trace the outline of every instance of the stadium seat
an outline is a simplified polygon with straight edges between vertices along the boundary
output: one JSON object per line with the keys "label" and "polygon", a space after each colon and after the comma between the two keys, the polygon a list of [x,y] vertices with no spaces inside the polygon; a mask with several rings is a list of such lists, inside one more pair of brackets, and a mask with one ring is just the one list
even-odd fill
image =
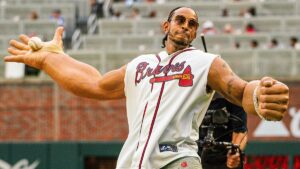
{"label": "stadium seat", "polygon": [[40,5],[40,11],[41,18],[46,18],[48,19],[51,15],[52,11],[55,9],[60,9],[61,11],[62,16],[64,16],[66,18],[74,18],[75,20],[75,3],[66,3],[68,4],[63,3],[59,3],[57,4],[48,4]]}
{"label": "stadium seat", "polygon": [[300,20],[299,16],[295,17],[288,17],[284,19],[285,25],[284,32],[289,33],[287,32],[292,32],[299,33],[300,27]]}
{"label": "stadium seat", "polygon": [[18,41],[18,37],[16,36],[17,34],[15,35],[1,35],[0,38],[0,51],[3,50],[7,50],[7,49],[9,46],[9,41],[12,39],[17,39]]}
{"label": "stadium seat", "polygon": [[119,41],[117,37],[115,36],[98,36],[92,35],[94,36],[88,36],[84,37],[83,41],[83,45],[84,49],[94,49],[109,50],[113,50],[120,49]]}
{"label": "stadium seat", "polygon": [[21,22],[22,24],[23,31],[20,31],[28,35],[36,35],[43,36],[43,39],[47,40],[51,40],[54,34],[55,29],[57,26],[56,22],[47,20],[39,20],[33,21],[28,20]]}
{"label": "stadium seat", "polygon": [[92,66],[99,70],[104,70],[105,68],[104,69],[105,64],[105,60],[104,56],[102,52],[98,50],[81,50],[75,51],[71,50],[66,52],[68,55],[79,61],[83,62]]}
{"label": "stadium seat", "polygon": [[257,32],[269,32],[267,33],[274,32],[282,32],[283,30],[283,25],[280,17],[259,17],[257,18],[253,18],[247,19],[249,20],[245,22],[253,23],[254,27],[256,28]]}
{"label": "stadium seat", "polygon": [[295,53],[296,53],[295,57],[296,59],[295,60],[294,73],[293,74],[294,76],[299,78],[300,70],[300,50],[296,50]]}
{"label": "stadium seat", "polygon": [[140,53],[136,50],[132,51],[113,51],[107,52],[105,53],[106,63],[106,71],[109,71],[120,68],[121,67],[130,62],[133,58],[137,57]]}
{"label": "stadium seat", "polygon": [[132,34],[133,32],[133,25],[132,21],[128,20],[121,21],[111,20],[105,19],[107,20],[99,20],[99,31],[100,35],[105,35],[112,34],[110,35],[121,34]]}
{"label": "stadium seat", "polygon": [[268,13],[268,15],[282,16],[287,15],[295,15],[296,13],[296,2],[290,1],[273,1],[275,2],[270,1],[268,2],[263,2],[262,5],[262,9],[260,9],[266,12],[264,13]]}
{"label": "stadium seat", "polygon": [[[3,59],[1,59],[0,62],[0,79],[3,78],[4,78],[5,72],[5,63]],[[3,57],[9,55],[7,51],[5,50],[0,50],[0,56]]]}
{"label": "stadium seat", "polygon": [[257,51],[258,57],[256,61],[257,62],[258,72],[257,72],[259,76],[264,76],[268,75],[269,76],[280,77],[284,78],[285,77],[289,77],[291,76],[293,61],[292,62],[293,55],[291,50],[277,50],[273,49],[275,50],[261,50]]}
{"label": "stadium seat", "polygon": [[225,25],[228,24],[229,24],[236,30],[243,30],[244,24],[244,20],[243,18],[231,17],[228,17],[224,18],[214,18],[210,19],[213,21],[215,27],[219,33],[222,33]]}
{"label": "stadium seat", "polygon": [[245,11],[251,7],[255,7],[257,9],[259,8],[258,3],[251,1],[241,1],[237,3],[237,2],[228,1],[224,1],[227,2],[223,4],[224,8],[227,8],[229,15],[230,16],[239,16],[241,11],[243,10]]}
{"label": "stadium seat", "polygon": [[18,35],[20,32],[20,27],[18,22],[16,22],[9,20],[1,20],[0,23],[0,29],[1,27],[0,35]]}
{"label": "stadium seat", "polygon": [[156,11],[157,15],[157,17],[162,19],[165,20],[166,20],[168,16],[170,11],[175,8],[179,6],[183,6],[182,5],[181,3],[165,3],[163,4],[155,4],[149,5],[150,9],[151,10],[152,10]]}
{"label": "stadium seat", "polygon": [[204,3],[191,3],[190,7],[191,6],[196,12],[197,10],[197,12],[199,16],[201,21],[201,18],[211,16],[221,16],[221,9],[219,3],[220,2],[212,2],[208,1]]}
{"label": "stadium seat", "polygon": [[159,34],[163,34],[163,31],[161,25],[163,22],[163,20],[161,19],[143,19],[141,20],[140,20],[135,23],[134,32],[136,34],[140,34],[147,35],[151,36]]}
{"label": "stadium seat", "polygon": [[37,11],[39,14],[39,6],[37,5],[30,5],[24,4],[21,4],[17,5],[7,5],[3,7],[4,13],[4,18],[8,20],[13,20],[17,21],[25,19],[29,19],[29,14],[33,11]]}
{"label": "stadium seat", "polygon": [[240,76],[244,77],[253,77],[254,75],[254,65],[255,67],[254,58],[254,51],[252,50],[226,50],[222,51],[221,49],[220,53],[221,57],[227,62],[234,72]]}
{"label": "stadium seat", "polygon": [[[233,48],[233,43],[232,39],[230,35],[212,35],[208,36],[205,36],[206,43],[207,47],[207,49],[209,52],[222,50],[227,49]],[[200,36],[194,41],[193,45],[198,48],[203,48],[202,40],[201,40]]]}
{"label": "stadium seat", "polygon": [[147,50],[151,50],[159,48],[159,46],[155,44],[155,38],[151,37],[132,36],[131,36],[125,36],[121,38],[121,49],[126,50],[137,50],[142,51]]}
{"label": "stadium seat", "polygon": [[269,38],[268,34],[264,34],[266,33],[262,34],[246,34],[238,35],[234,36],[234,37],[233,41],[235,42],[239,42],[242,49],[248,49],[252,46],[250,44],[252,40],[256,40],[260,46],[269,42]]}
{"label": "stadium seat", "polygon": [[128,6],[124,3],[113,3],[113,4],[112,8],[113,6],[114,11],[118,11],[119,12],[125,17],[131,16],[130,15],[133,7],[134,8],[140,9],[139,10],[141,15],[144,17],[148,16],[150,11],[150,7],[149,6],[151,5],[144,3],[136,3],[131,6]]}

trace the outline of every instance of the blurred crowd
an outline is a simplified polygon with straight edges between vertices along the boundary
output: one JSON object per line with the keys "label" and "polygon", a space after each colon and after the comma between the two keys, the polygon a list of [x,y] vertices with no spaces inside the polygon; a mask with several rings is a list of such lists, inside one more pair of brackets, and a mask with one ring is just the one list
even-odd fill
{"label": "blurred crowd", "polygon": [[[133,20],[139,20],[147,18],[158,18],[157,11],[153,10],[146,13],[143,10],[143,14],[140,10],[135,4],[143,2],[144,3],[156,3],[161,4],[166,3],[166,0],[86,0],[90,10],[90,15],[94,14],[99,19],[103,18],[115,20],[122,20],[126,19]],[[202,20],[198,22],[200,22],[199,31],[207,36],[222,35],[254,35],[262,32],[258,29],[257,29],[255,24],[250,22],[249,18],[257,18],[257,9],[253,6],[248,7],[240,9],[238,15],[234,12],[224,7],[216,16],[222,18],[236,17],[245,19],[246,23],[241,26],[237,26],[234,24],[229,22],[217,27],[212,20]],[[288,43],[280,41],[281,39],[277,38],[273,38],[268,42],[261,43],[258,39],[253,38],[246,47],[250,46],[253,49],[259,48],[266,49],[281,49],[285,48],[296,49],[300,49],[300,44],[299,40],[297,36],[291,36]],[[49,20],[56,22],[58,26],[67,26],[65,20],[62,10],[58,8],[54,9],[49,17]],[[123,3],[127,5],[126,13],[123,13],[117,9],[114,10],[113,3]],[[32,11],[28,15],[28,19],[34,21],[39,19],[39,15],[36,11]],[[246,45],[236,40],[232,46],[237,49],[245,47],[241,45]],[[27,67],[28,74],[35,74],[38,72],[32,69]],[[28,37],[37,36],[36,32],[29,32]],[[86,28],[87,18],[83,18],[83,23]],[[81,24],[82,20],[77,20],[77,27]],[[248,2],[251,1],[264,1],[262,0],[247,0]],[[231,0],[234,1],[243,1],[241,0]]]}

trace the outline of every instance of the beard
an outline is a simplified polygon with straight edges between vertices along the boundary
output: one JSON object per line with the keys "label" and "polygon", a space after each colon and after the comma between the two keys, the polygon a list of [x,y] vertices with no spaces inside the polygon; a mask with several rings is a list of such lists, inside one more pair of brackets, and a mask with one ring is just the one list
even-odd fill
{"label": "beard", "polygon": [[180,47],[178,48],[186,47],[190,46],[191,42],[187,39],[179,39],[175,38],[175,35],[171,33],[170,34],[170,30],[167,34],[168,37],[169,35],[169,39],[174,43],[175,47]]}

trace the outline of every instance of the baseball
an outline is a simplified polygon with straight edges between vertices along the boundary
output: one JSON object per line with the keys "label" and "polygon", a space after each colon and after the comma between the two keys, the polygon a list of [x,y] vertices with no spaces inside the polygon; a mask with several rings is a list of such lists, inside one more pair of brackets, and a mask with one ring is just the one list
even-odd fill
{"label": "baseball", "polygon": [[28,43],[28,44],[32,50],[33,51],[37,51],[43,47],[42,40],[38,37],[32,37],[32,39],[31,37]]}

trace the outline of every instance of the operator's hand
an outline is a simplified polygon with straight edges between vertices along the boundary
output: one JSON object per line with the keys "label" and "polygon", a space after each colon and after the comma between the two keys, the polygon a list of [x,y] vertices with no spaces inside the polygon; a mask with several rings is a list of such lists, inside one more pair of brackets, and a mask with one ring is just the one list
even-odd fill
{"label": "operator's hand", "polygon": [[32,50],[28,44],[28,43],[30,39],[29,37],[23,34],[19,36],[20,42],[15,40],[10,40],[9,45],[10,43],[10,47],[6,50],[12,55],[4,57],[4,61],[9,62],[20,62],[39,69],[43,69],[43,65],[46,58],[49,54],[54,53],[65,53],[63,52],[63,48],[62,35],[64,30],[63,27],[58,27],[56,30],[53,40],[46,42],[42,42],[42,47],[40,50],[34,51]]}
{"label": "operator's hand", "polygon": [[230,150],[227,155],[227,160],[226,164],[228,168],[237,168],[240,164],[240,153],[238,151],[234,154],[232,154],[231,150]]}
{"label": "operator's hand", "polygon": [[273,121],[277,121],[281,120],[286,113],[288,109],[289,97],[289,90],[288,86],[270,77],[265,77],[261,79],[257,93],[258,103],[260,115],[266,119],[267,120]]}

